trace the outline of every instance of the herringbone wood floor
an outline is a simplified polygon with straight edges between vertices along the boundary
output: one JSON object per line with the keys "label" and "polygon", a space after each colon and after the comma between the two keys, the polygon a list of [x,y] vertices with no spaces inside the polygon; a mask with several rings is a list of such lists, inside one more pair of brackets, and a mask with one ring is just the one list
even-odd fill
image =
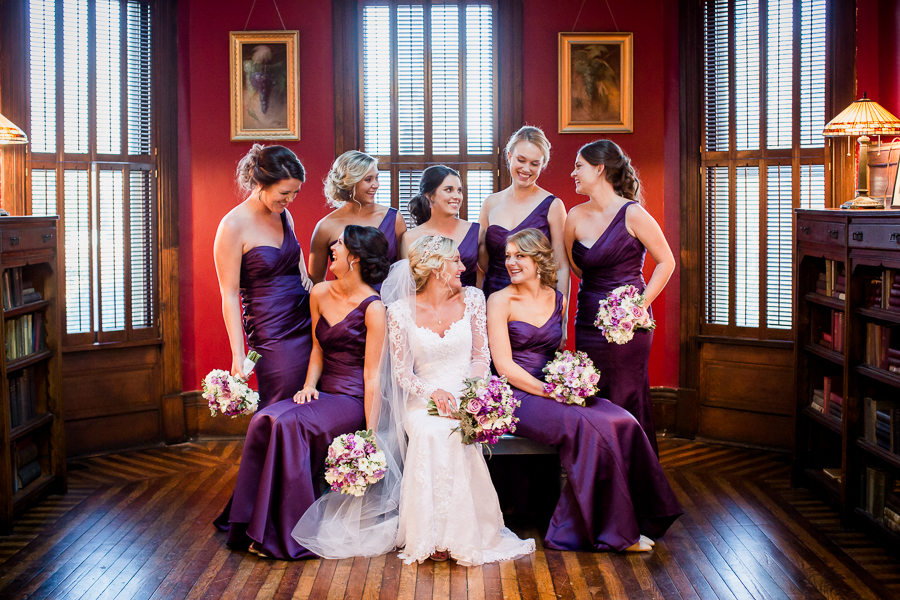
{"label": "herringbone wood floor", "polygon": [[[650,554],[634,554],[558,552],[541,548],[534,555],[515,561],[468,569],[449,563],[403,566],[394,553],[374,559],[275,561],[229,550],[211,522],[225,503],[234,484],[241,442],[210,441],[88,459],[70,474],[70,494],[43,502],[18,520],[13,536],[0,539],[0,598],[102,598],[106,599],[295,598],[642,598],[691,599],[900,598],[900,560],[860,532],[840,530],[836,514],[805,491],[788,488],[789,466],[784,456],[682,440],[660,439],[661,461],[686,512]],[[516,531],[539,539],[537,529]]]}

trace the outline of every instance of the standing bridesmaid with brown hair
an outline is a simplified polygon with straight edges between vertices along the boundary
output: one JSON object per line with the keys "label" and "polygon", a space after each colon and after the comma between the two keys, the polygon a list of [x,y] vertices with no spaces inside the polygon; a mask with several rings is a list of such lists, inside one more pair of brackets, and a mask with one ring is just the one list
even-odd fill
{"label": "standing bridesmaid with brown hair", "polygon": [[303,253],[294,234],[293,223],[287,207],[294,199],[305,179],[305,169],[293,152],[282,146],[263,146],[256,143],[237,165],[237,183],[247,194],[246,199],[223,218],[219,225],[214,244],[214,257],[222,298],[222,307],[232,355],[231,373],[242,379],[247,378],[243,365],[245,359],[244,332],[250,347],[261,355],[256,371],[261,408],[292,396],[303,384],[312,347],[309,293],[312,283],[307,276]]}
{"label": "standing bridesmaid with brown hair", "polygon": [[[599,395],[629,411],[642,426],[655,451],[657,447],[649,382],[649,358],[653,332],[646,330],[636,331],[632,340],[623,345],[608,342],[594,324],[600,303],[613,289],[626,285],[635,285],[644,296],[646,309],[659,296],[675,268],[674,256],[658,223],[641,205],[641,183],[630,160],[613,141],[599,140],[584,146],[579,152],[572,175],[576,193],[589,196],[589,201],[572,208],[565,230],[565,245],[573,271],[581,279],[575,323],[576,349],[587,353],[601,373]],[[649,281],[645,284],[642,270],[647,250],[657,264]]]}

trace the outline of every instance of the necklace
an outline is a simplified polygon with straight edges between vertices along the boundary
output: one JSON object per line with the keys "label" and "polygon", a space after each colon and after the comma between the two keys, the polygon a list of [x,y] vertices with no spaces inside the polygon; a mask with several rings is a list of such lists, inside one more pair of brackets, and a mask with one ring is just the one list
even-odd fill
{"label": "necklace", "polygon": [[438,324],[442,326],[442,320],[440,314],[432,306],[428,305],[423,302],[422,305],[430,309],[434,314],[438,320]]}

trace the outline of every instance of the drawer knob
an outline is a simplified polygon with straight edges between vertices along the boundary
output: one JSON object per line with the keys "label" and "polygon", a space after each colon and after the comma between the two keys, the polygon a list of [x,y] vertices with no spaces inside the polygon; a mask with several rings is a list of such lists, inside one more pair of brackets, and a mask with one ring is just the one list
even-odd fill
{"label": "drawer knob", "polygon": [[20,238],[17,236],[11,236],[10,239],[10,245],[12,246],[16,246],[20,243]]}
{"label": "drawer knob", "polygon": [[52,234],[43,234],[42,237],[43,242],[47,243],[51,241],[52,239]]}
{"label": "drawer knob", "polygon": [[810,232],[810,228],[806,226],[802,226],[798,229],[800,229],[801,233],[808,235]]}
{"label": "drawer knob", "polygon": [[863,239],[863,232],[861,231],[856,231],[852,233],[852,239],[856,241],[862,241]]}
{"label": "drawer knob", "polygon": [[838,230],[832,229],[830,231],[829,229],[829,234],[832,239],[837,239],[839,234]]}
{"label": "drawer knob", "polygon": [[894,232],[896,233],[892,233],[890,237],[890,241],[900,243],[900,232]]}

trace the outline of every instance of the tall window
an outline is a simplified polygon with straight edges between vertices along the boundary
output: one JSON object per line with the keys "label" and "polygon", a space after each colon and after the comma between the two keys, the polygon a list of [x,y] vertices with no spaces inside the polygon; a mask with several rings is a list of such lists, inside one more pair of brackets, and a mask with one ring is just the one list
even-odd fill
{"label": "tall window", "polygon": [[156,338],[156,154],[153,115],[151,26],[153,21],[153,4],[143,0],[28,0],[30,141],[28,163],[31,215],[60,215],[65,308],[64,341],[68,346],[102,342],[120,342]]}
{"label": "tall window", "polygon": [[705,295],[702,333],[764,339],[786,339],[790,337],[792,303],[792,208],[824,208],[826,156],[823,136],[825,104],[826,0],[704,0],[704,108],[701,153],[705,206],[703,222]]}
{"label": "tall window", "polygon": [[381,186],[377,198],[378,203],[397,206],[410,223],[407,207],[410,198],[418,192],[418,183],[423,169],[433,164],[446,164],[461,171],[466,199],[459,215],[477,221],[483,199],[498,186],[498,151],[496,2],[455,2],[412,4],[396,1],[364,0],[361,9],[362,41],[360,45],[363,150],[379,158]]}

